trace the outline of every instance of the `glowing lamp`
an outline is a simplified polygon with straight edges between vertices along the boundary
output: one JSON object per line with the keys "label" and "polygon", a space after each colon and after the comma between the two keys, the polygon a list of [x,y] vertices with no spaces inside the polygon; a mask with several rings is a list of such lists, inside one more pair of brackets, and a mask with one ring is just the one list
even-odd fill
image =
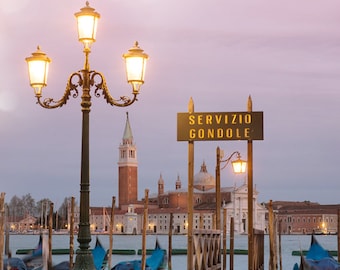
{"label": "glowing lamp", "polygon": [[245,173],[246,171],[247,162],[243,160],[242,161],[240,155],[238,155],[238,159],[234,161],[232,161],[232,165],[234,173]]}
{"label": "glowing lamp", "polygon": [[28,57],[25,59],[28,65],[29,77],[30,85],[34,88],[35,94],[37,97],[41,97],[42,87],[47,86],[47,78],[48,74],[49,64],[51,60],[45,53],[41,51],[39,45],[36,52],[32,53],[32,56]]}
{"label": "glowing lamp", "polygon": [[96,41],[96,34],[98,22],[100,15],[99,13],[95,12],[95,9],[89,6],[89,2],[87,1],[85,7],[81,8],[80,12],[75,13],[75,16],[77,20],[78,32],[78,38],[81,43],[82,41],[85,47],[85,48],[89,48],[92,43]]}
{"label": "glowing lamp", "polygon": [[146,62],[148,58],[148,55],[138,46],[138,42],[136,41],[134,46],[130,49],[129,49],[127,53],[123,54],[123,58],[125,59],[126,70],[127,82],[131,84],[133,88],[133,93],[138,93],[142,84],[144,83],[144,79],[146,66]]}

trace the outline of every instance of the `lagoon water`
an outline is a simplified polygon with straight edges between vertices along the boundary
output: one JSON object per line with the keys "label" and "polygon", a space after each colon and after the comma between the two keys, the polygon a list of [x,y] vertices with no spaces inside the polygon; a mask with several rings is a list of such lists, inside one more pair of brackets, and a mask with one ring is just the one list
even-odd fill
{"label": "lagoon water", "polygon": [[[291,270],[295,263],[299,263],[300,259],[298,256],[292,256],[292,250],[308,250],[310,245],[311,235],[282,235],[281,239],[282,259],[283,269]],[[17,249],[27,249],[34,248],[37,244],[39,239],[39,235],[28,235],[10,235],[10,249],[14,257]],[[113,249],[141,249],[142,245],[142,235],[136,235],[130,236],[126,235],[113,235]],[[318,241],[325,249],[332,250],[337,250],[337,235],[316,235]],[[147,249],[153,249],[157,238],[162,248],[167,250],[168,244],[168,235],[147,235],[146,242]],[[69,248],[69,235],[62,235],[54,234],[52,240],[52,249]],[[186,270],[187,257],[182,255],[172,255],[172,269],[177,270]],[[241,270],[246,270],[248,265],[248,259],[247,255],[234,255],[234,269]],[[187,237],[184,235],[174,235],[172,238],[172,248],[186,249],[187,244]],[[234,249],[247,249],[247,235],[236,235],[234,242]],[[141,255],[112,255],[112,266],[121,261],[129,260],[140,259]],[[92,235],[91,248],[95,246],[95,238],[98,236],[105,249],[109,249],[109,236],[107,235]],[[268,269],[269,251],[269,237],[265,234],[265,269]],[[70,259],[68,255],[54,255],[52,260],[54,264]],[[78,248],[77,236],[74,236],[74,248]],[[227,269],[229,269],[229,255],[227,255]],[[229,234],[227,237],[227,246],[229,249]]]}

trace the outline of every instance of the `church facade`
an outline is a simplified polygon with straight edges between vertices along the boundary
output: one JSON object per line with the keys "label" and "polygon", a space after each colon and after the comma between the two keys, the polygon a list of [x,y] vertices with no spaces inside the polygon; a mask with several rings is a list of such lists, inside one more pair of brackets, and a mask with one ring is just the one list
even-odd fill
{"label": "church facade", "polygon": [[[137,196],[138,192],[138,171],[137,148],[134,142],[128,114],[127,115],[122,141],[119,147],[118,176],[118,207],[114,209],[114,216],[113,233],[118,234],[137,234],[142,233],[144,206],[144,200],[138,200]],[[149,196],[148,205],[147,233],[167,234],[171,227],[174,234],[186,234],[188,226],[187,217],[188,219],[187,207],[188,189],[182,185],[182,181],[179,175],[173,183],[173,189],[166,190],[165,181],[161,174],[157,182],[158,186],[158,192]],[[215,220],[216,206],[215,177],[208,173],[205,162],[202,163],[200,171],[194,175],[194,202],[193,229],[212,229],[216,228]],[[221,211],[221,223],[226,218],[227,230],[229,234],[231,217],[234,217],[234,227],[235,233],[247,233],[248,211],[248,195],[247,184],[245,183],[240,186],[226,187],[221,187],[221,199],[222,203],[218,211]],[[108,231],[110,222],[111,208],[95,207],[90,207],[90,217],[91,231]],[[257,202],[258,191],[254,188],[253,197],[253,203],[254,207],[253,211],[254,229],[266,230],[265,216],[267,211],[265,207]],[[170,218],[171,214],[173,219],[172,225],[170,225]],[[226,208],[226,217],[222,214]]]}

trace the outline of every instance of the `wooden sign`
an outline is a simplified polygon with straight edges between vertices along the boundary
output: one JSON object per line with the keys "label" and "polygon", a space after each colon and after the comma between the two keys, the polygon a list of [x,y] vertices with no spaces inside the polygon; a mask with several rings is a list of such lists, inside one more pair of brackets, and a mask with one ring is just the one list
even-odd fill
{"label": "wooden sign", "polygon": [[263,140],[263,112],[203,112],[197,112],[193,113],[177,113],[177,141],[196,141],[219,140]]}

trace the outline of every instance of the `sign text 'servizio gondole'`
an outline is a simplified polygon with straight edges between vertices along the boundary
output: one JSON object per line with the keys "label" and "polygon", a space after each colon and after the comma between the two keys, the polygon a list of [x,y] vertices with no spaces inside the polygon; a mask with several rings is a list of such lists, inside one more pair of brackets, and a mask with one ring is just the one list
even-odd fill
{"label": "sign text 'servizio gondole'", "polygon": [[177,141],[194,141],[217,140],[263,140],[263,112],[203,112],[197,112],[193,113],[177,113]]}

